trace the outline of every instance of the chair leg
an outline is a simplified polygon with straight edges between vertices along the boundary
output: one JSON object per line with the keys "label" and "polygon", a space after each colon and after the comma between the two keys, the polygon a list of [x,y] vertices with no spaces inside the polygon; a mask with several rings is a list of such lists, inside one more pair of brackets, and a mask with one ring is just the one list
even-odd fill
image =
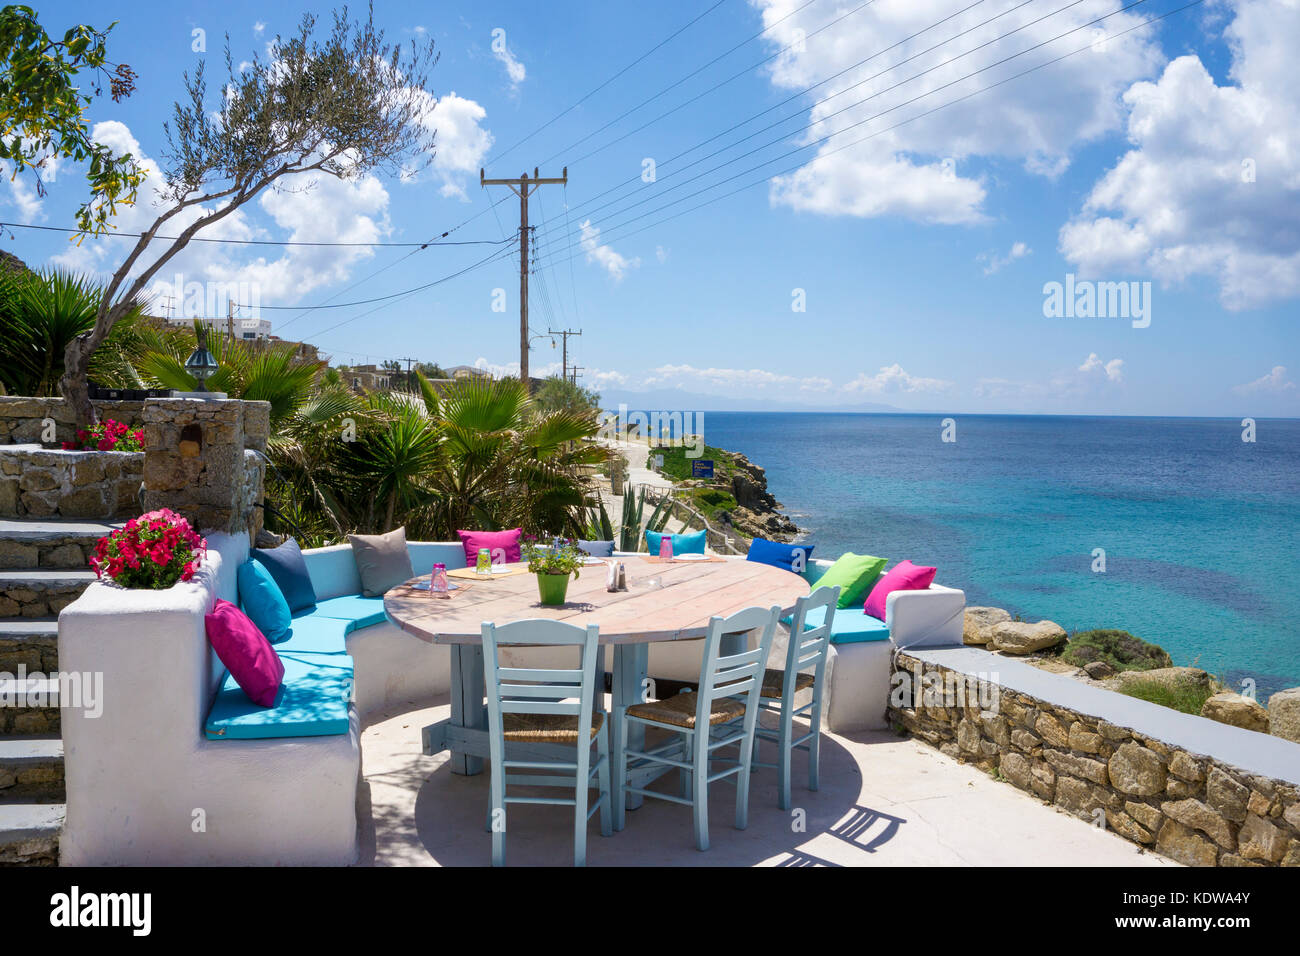
{"label": "chair leg", "polygon": [[492,866],[505,866],[505,840],[506,814],[504,796],[504,772],[494,765],[491,770],[489,824],[492,834]]}
{"label": "chair leg", "polygon": [[820,700],[818,700],[810,711],[810,729],[812,736],[808,742],[809,778],[809,791],[817,791],[819,787],[819,754],[821,717],[820,710]]}
{"label": "chair leg", "polygon": [[[752,768],[753,750],[752,741],[741,740],[738,757],[741,767],[736,780],[736,800],[735,827],[742,830],[747,827],[748,801]],[[753,724],[750,731],[753,733]]]}
{"label": "chair leg", "polygon": [[625,707],[615,707],[614,712],[615,731],[616,737],[615,756],[616,762],[611,797],[613,808],[613,827],[615,831],[623,831],[625,824],[626,802],[624,788],[627,782],[627,761],[628,721]]}
{"label": "chair leg", "polygon": [[705,727],[695,733],[692,779],[693,799],[693,816],[696,844],[698,851],[706,851],[709,847],[708,820],[708,757],[709,729]]}
{"label": "chair leg", "polygon": [[597,738],[597,749],[600,766],[597,776],[598,786],[598,802],[600,809],[600,821],[601,835],[607,837],[612,835],[613,827],[612,799],[610,781],[611,772],[608,742],[610,729],[608,720],[602,726]]}
{"label": "chair leg", "polygon": [[[684,799],[691,798],[693,785],[691,771],[682,767],[679,771],[679,796]],[[693,753],[693,743],[694,735],[689,731],[685,731],[683,736],[682,759],[686,761]]]}
{"label": "chair leg", "polygon": [[778,768],[779,780],[778,805],[780,809],[788,810],[791,803],[791,771],[793,730],[791,701],[783,703],[780,719],[778,750]]}
{"label": "chair leg", "polygon": [[584,867],[586,862],[586,843],[588,823],[587,814],[589,798],[589,767],[590,745],[589,742],[585,749],[579,744],[578,770],[575,776],[574,827],[574,867]]}

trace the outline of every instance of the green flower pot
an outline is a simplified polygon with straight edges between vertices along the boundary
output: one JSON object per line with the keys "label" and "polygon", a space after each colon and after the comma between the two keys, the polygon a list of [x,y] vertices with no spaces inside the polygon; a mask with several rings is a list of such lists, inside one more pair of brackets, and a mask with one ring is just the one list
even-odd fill
{"label": "green flower pot", "polygon": [[541,604],[555,606],[565,603],[567,588],[570,578],[569,574],[538,573],[536,576]]}

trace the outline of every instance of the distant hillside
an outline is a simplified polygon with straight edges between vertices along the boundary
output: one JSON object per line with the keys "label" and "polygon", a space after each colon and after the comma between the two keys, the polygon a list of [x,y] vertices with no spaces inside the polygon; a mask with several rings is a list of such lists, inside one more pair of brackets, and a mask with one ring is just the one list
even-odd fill
{"label": "distant hillside", "polygon": [[882,412],[899,412],[904,410],[892,405],[866,402],[854,404],[818,405],[793,401],[778,401],[737,396],[724,396],[687,392],[675,389],[663,389],[637,392],[615,389],[601,389],[600,394],[602,408],[615,411],[620,404],[626,404],[630,410],[703,411]]}

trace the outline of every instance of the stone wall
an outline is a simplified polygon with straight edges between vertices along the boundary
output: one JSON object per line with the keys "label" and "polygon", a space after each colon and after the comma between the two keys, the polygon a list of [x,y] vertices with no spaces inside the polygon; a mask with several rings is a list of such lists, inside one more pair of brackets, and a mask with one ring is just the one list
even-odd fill
{"label": "stone wall", "polygon": [[[73,441],[76,432],[75,417],[69,405],[60,397],[39,398],[16,396],[0,396],[0,444],[42,444],[50,448],[59,448],[64,441]],[[113,419],[131,426],[139,425],[142,420],[144,401],[125,401],[93,400],[92,404],[101,420]],[[48,424],[54,422],[54,437],[49,439]]]}
{"label": "stone wall", "polygon": [[961,689],[957,697],[941,693],[905,698],[912,706],[899,706],[901,698],[891,696],[890,721],[957,760],[974,764],[1064,810],[1183,863],[1198,866],[1300,866],[1300,786],[1256,775],[1226,763],[1173,747],[1130,728],[1117,725],[923,661],[903,652],[895,660],[895,680],[920,688],[942,686]]}
{"label": "stone wall", "polygon": [[91,519],[126,518],[140,513],[139,494],[144,467],[145,454],[141,452],[115,452],[46,450],[0,444],[0,517]]}
{"label": "stone wall", "polygon": [[245,532],[254,538],[262,525],[261,501],[264,465],[260,455],[264,453],[269,435],[269,403],[232,400],[154,399],[145,402],[143,413],[145,446],[144,499],[145,510],[167,507],[187,517],[201,531]]}

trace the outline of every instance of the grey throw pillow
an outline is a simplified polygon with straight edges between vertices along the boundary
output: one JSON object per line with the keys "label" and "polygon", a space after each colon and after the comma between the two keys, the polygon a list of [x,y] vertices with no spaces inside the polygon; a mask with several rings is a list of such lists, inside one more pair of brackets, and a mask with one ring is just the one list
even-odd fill
{"label": "grey throw pillow", "polygon": [[384,535],[348,535],[361,581],[363,595],[367,597],[381,596],[389,589],[410,579],[415,576],[407,547],[404,527],[400,527]]}

